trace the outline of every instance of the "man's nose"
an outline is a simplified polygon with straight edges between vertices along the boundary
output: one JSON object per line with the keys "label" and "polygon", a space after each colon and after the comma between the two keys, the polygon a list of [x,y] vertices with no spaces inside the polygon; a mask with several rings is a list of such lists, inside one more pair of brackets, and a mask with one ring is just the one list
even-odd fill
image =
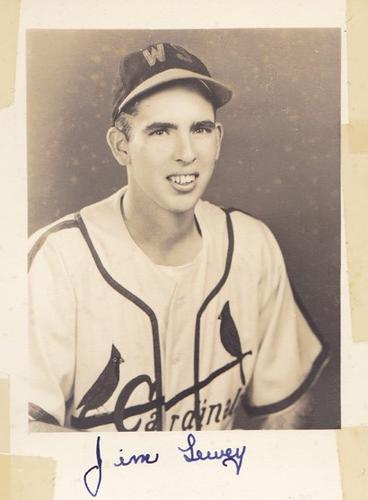
{"label": "man's nose", "polygon": [[190,133],[183,133],[177,135],[177,139],[175,153],[175,160],[184,166],[188,165],[192,163],[196,160],[196,154],[193,142],[193,139]]}

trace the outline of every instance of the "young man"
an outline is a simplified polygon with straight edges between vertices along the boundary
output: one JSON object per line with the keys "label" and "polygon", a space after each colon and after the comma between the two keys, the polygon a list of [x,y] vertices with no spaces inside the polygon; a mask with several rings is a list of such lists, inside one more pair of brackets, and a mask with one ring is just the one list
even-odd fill
{"label": "young man", "polygon": [[30,253],[30,330],[31,376],[30,414],[32,430],[86,429],[127,431],[228,429],[232,427],[235,409],[241,403],[250,415],[267,415],[285,410],[299,399],[314,379],[326,358],[326,351],[304,319],[294,301],[279,248],[272,234],[263,223],[237,210],[226,210],[201,200],[219,157],[223,128],[216,118],[216,110],[231,99],[231,90],[212,78],[202,61],[181,47],[164,42],[130,54],[121,61],[113,108],[113,125],[107,133],[107,140],[116,161],[127,169],[128,185],[109,198],[65,217],[33,235]]}

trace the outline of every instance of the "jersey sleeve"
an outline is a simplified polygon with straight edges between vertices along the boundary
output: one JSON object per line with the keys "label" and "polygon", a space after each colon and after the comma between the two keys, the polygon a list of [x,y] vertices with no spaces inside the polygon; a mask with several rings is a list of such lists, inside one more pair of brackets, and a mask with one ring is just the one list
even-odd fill
{"label": "jersey sleeve", "polygon": [[258,350],[252,376],[242,403],[249,416],[265,415],[281,411],[293,404],[308,388],[315,380],[328,357],[326,344],[312,330],[295,301],[293,295],[280,249],[273,235],[267,227],[263,226],[265,236],[262,254],[262,266],[264,271],[259,289]]}
{"label": "jersey sleeve", "polygon": [[[36,243],[31,249],[32,261],[29,271],[29,291],[28,295],[29,315],[29,412],[30,419],[63,425],[65,424],[65,412],[66,402],[72,397],[75,363],[75,298],[70,279],[61,256],[51,241],[51,237],[39,248]],[[37,253],[33,253],[36,247]]]}

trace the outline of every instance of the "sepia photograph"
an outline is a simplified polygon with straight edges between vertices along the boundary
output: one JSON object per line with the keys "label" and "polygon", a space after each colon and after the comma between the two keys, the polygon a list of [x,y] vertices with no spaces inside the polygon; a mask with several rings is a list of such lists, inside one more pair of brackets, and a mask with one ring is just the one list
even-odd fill
{"label": "sepia photograph", "polygon": [[29,241],[28,268],[29,432],[116,432],[287,429],[340,429],[340,28],[246,28],[242,29],[108,30],[28,29],[26,39],[27,108],[28,223]]}

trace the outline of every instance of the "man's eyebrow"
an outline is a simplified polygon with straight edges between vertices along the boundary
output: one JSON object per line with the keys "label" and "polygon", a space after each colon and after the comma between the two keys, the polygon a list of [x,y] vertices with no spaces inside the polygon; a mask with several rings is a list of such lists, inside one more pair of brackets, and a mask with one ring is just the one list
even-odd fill
{"label": "man's eyebrow", "polygon": [[169,122],[153,122],[145,127],[144,131],[148,133],[156,130],[165,129],[175,129],[175,131],[178,127],[174,124]]}
{"label": "man's eyebrow", "polygon": [[202,121],[194,122],[191,127],[192,129],[203,128],[213,129],[216,128],[216,123],[211,120],[204,120]]}

